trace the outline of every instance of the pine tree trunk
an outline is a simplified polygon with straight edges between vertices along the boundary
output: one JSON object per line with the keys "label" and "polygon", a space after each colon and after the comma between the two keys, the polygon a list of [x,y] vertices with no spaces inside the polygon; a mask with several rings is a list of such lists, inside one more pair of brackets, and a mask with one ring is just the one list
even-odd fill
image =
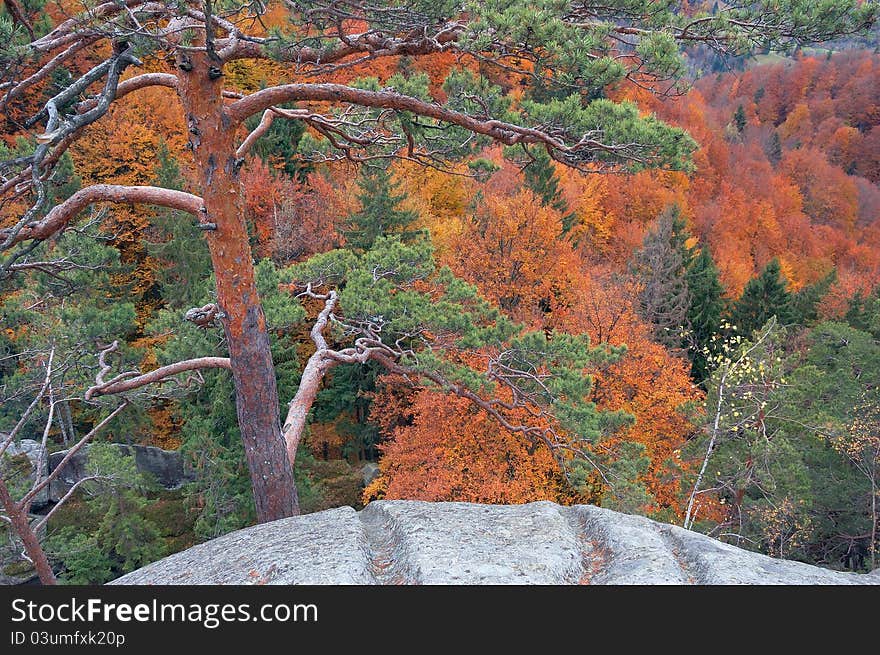
{"label": "pine tree trunk", "polygon": [[275,373],[263,309],[257,292],[253,262],[242,205],[234,136],[223,106],[221,64],[203,52],[191,52],[178,61],[179,91],[189,132],[189,142],[201,180],[206,212],[200,222],[217,227],[205,231],[216,281],[217,297],[228,347],[235,389],[237,416],[251,477],[258,521],[263,522],[299,514],[299,507],[293,474],[281,430]]}

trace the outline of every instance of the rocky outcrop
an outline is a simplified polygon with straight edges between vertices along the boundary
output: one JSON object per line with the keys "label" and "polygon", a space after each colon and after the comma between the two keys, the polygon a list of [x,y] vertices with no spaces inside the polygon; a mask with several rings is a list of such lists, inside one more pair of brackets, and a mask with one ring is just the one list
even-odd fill
{"label": "rocky outcrop", "polygon": [[367,462],[360,468],[360,472],[363,482],[363,486],[366,487],[376,479],[380,474],[380,469],[377,463]]}
{"label": "rocky outcrop", "polygon": [[[10,443],[3,455],[0,468],[4,476],[9,476],[13,479],[20,482],[26,480],[28,485],[33,485],[38,475],[41,480],[47,476],[47,462],[46,451],[41,442],[30,439],[22,439],[17,442]],[[31,506],[33,510],[39,510],[43,508],[49,503],[50,497],[49,490],[45,487],[34,498]],[[0,444],[7,435],[0,434]],[[41,470],[37,471],[38,464]]]}
{"label": "rocky outcrop", "polygon": [[549,502],[507,506],[409,501],[376,501],[359,512],[343,507],[247,528],[180,552],[115,580],[111,584],[653,584],[880,584],[880,569],[869,574],[842,573],[750,552],[677,527],[592,506],[563,507]]}
{"label": "rocky outcrop", "polygon": [[[161,486],[167,489],[177,489],[184,483],[193,479],[193,474],[185,465],[184,460],[179,452],[165,450],[152,446],[115,444],[123,455],[128,456],[133,452],[136,466],[139,472],[152,475]],[[71,458],[59,475],[50,485],[49,498],[56,503],[75,483],[86,475],[89,445],[86,445]],[[53,453],[49,456],[48,467],[50,472],[54,470],[67,454],[66,450]]]}

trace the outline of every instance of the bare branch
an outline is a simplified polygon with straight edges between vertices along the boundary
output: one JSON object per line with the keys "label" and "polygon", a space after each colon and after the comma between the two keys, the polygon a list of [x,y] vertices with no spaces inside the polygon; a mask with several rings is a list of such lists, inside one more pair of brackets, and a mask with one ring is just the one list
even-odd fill
{"label": "bare branch", "polygon": [[56,511],[62,507],[67,500],[85,483],[98,480],[108,480],[113,479],[109,476],[101,475],[89,475],[77,480],[68,490],[55,504],[50,511],[46,514],[34,525],[33,530],[37,533],[48,524],[49,519],[54,515]]}
{"label": "bare branch", "polygon": [[[162,86],[172,89],[176,91],[178,87],[178,81],[175,75],[167,73],[145,73],[120,82],[117,87],[115,98],[119,99],[132,92],[151,86]],[[82,102],[77,105],[77,109],[80,113],[94,108],[98,101],[94,99],[90,99]]]}
{"label": "bare branch", "polygon": [[[41,111],[25,124],[30,126],[46,118],[46,128],[44,133],[36,137],[37,145],[31,160],[31,184],[36,193],[36,201],[13,227],[9,229],[0,250],[7,249],[25,226],[41,213],[48,199],[43,177],[43,162],[51,146],[61,143],[104,115],[115,97],[120,76],[129,65],[141,65],[141,61],[134,56],[132,47],[126,46],[124,50],[115,53],[111,58],[96,66],[49,100]],[[94,107],[72,116],[63,116],[61,113],[65,106],[91,85],[106,76],[106,81],[102,93],[98,96]]]}
{"label": "bare branch", "polygon": [[758,338],[733,361],[723,365],[723,370],[719,380],[718,394],[710,439],[702,464],[690,495],[683,524],[684,529],[692,529],[696,516],[695,500],[709,461],[714,450],[720,433],[720,424],[723,404],[725,401],[726,385],[728,377],[739,368],[760,345],[771,335],[776,322],[774,317],[764,328]]}
{"label": "bare branch", "polygon": [[[465,26],[464,22],[455,21],[438,26],[433,36],[423,31],[399,37],[392,37],[373,31],[349,35],[339,32],[335,36],[343,42],[332,48],[313,48],[299,43],[284,48],[281,52],[273,52],[271,57],[295,64],[310,64],[327,73],[327,66],[346,62],[359,53],[365,55],[352,63],[357,63],[382,57],[424,55],[444,51],[454,47]],[[271,56],[266,46],[273,45],[273,38],[252,38],[245,40],[230,38],[217,40],[217,46],[223,49],[226,60],[243,59],[267,59]]]}
{"label": "bare branch", "polygon": [[107,202],[126,204],[152,204],[179,210],[198,216],[203,213],[204,203],[200,197],[181,191],[150,186],[129,186],[101,184],[83,188],[74,194],[64,202],[56,206],[41,220],[32,224],[22,226],[17,233],[10,230],[0,230],[0,235],[6,239],[0,249],[4,249],[16,243],[30,239],[45,239],[62,230],[79,212],[92,203]]}
{"label": "bare branch", "polygon": [[[328,345],[323,334],[338,299],[337,291],[330,291],[326,297],[325,304],[310,332],[311,337],[317,349],[307,362],[304,368],[296,394],[289,404],[288,411],[282,430],[289,458],[293,465],[298,446],[309,412],[318,392],[321,381],[328,370],[339,363],[328,356]],[[313,297],[320,297],[311,291],[311,284],[303,294]]]}
{"label": "bare branch", "polygon": [[82,38],[83,34],[98,35],[106,38],[110,36],[95,30],[89,30],[88,26],[96,23],[99,19],[108,18],[130,8],[137,7],[144,9],[152,8],[158,10],[166,10],[164,6],[158,3],[149,3],[142,0],[121,0],[102,3],[62,22],[45,35],[30,44],[30,48],[36,52],[49,52],[65,46]]}
{"label": "bare branch", "polygon": [[114,351],[119,343],[114,341],[112,345],[103,351],[99,359],[101,369],[96,378],[96,384],[88,389],[84,396],[86,400],[90,400],[96,396],[124,393],[147,385],[162,382],[174,376],[184,372],[213,368],[223,368],[231,370],[230,358],[221,357],[204,357],[181,361],[161,367],[147,373],[129,372],[120,374],[105,382],[103,378],[111,367],[105,361],[106,355]]}
{"label": "bare branch", "polygon": [[319,314],[315,323],[310,332],[310,336],[313,341],[319,350],[327,349],[328,345],[323,335],[331,315],[338,301],[338,293],[334,290],[329,292],[324,307]]}
{"label": "bare branch", "polygon": [[[81,134],[84,127],[80,127],[66,135],[52,150],[41,157],[39,150],[32,155],[18,160],[3,162],[0,166],[7,167],[18,165],[26,165],[17,175],[11,177],[0,184],[0,196],[14,189],[16,190],[16,196],[20,195],[36,183],[43,182],[51,175],[52,169],[69,147]],[[162,86],[177,90],[177,79],[174,75],[162,73],[146,73],[121,82],[117,86],[115,98],[119,99],[132,92],[151,86]],[[77,112],[82,113],[95,108],[99,101],[93,98],[80,102],[77,106]],[[35,179],[32,165],[36,161],[41,172]]]}
{"label": "bare branch", "polygon": [[30,87],[41,82],[49,76],[53,71],[57,69],[66,61],[88,46],[95,42],[97,38],[86,38],[73,44],[63,51],[55,56],[34,73],[25,79],[12,86],[7,93],[0,104],[0,108],[5,110],[8,104]]}
{"label": "bare branch", "polygon": [[567,144],[544,131],[495,120],[485,120],[409,96],[389,91],[372,91],[336,84],[289,84],[267,88],[249,95],[232,103],[227,110],[233,123],[238,124],[250,116],[275,105],[293,101],[313,101],[339,103],[348,103],[365,107],[390,109],[409,112],[459,126],[477,134],[482,134],[507,145],[522,144],[543,144],[550,151],[575,156],[597,151],[615,153],[622,157],[636,144],[609,145],[586,137],[573,144]]}
{"label": "bare branch", "polygon": [[273,122],[275,114],[271,107],[265,110],[259,124],[245,139],[241,144],[236,151],[236,157],[239,159],[243,158],[257,140],[263,136],[270,128]]}
{"label": "bare branch", "polygon": [[54,480],[58,477],[63,469],[74,455],[99,432],[108,424],[128,405],[128,401],[124,400],[121,404],[97,424],[72,447],[49,475],[41,481],[34,484],[32,488],[18,503],[21,507],[26,505]]}

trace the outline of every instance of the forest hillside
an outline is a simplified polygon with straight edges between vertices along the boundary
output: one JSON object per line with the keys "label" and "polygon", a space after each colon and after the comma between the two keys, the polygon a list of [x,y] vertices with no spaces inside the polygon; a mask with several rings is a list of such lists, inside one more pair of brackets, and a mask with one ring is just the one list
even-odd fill
{"label": "forest hillside", "polygon": [[[590,504],[678,525],[760,553],[847,572],[878,567],[880,504],[880,61],[873,24],[877,3],[834,0],[838,11],[812,14],[806,3],[789,0],[791,23],[761,13],[748,24],[734,5],[615,1],[605,8],[566,2],[182,2],[7,0],[0,11],[3,137],[0,149],[0,502],[10,538],[2,540],[3,581],[103,583],[174,552],[261,521],[380,500]],[[169,483],[117,444],[157,447],[184,472]]]}

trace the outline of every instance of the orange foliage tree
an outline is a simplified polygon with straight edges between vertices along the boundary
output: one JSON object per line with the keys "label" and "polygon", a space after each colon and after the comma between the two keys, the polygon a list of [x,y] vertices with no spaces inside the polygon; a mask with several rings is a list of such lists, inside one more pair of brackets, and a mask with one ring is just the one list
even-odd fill
{"label": "orange foliage tree", "polygon": [[[139,181],[155,179],[157,156],[161,143],[165,143],[169,152],[181,152],[186,142],[183,117],[179,105],[164,102],[162,90],[148,87],[139,93],[127,96],[111,107],[106,125],[90,126],[70,149],[76,171],[84,185],[97,184],[135,184]],[[118,282],[121,288],[129,289],[135,297],[143,298],[155,283],[158,264],[146,251],[144,240],[154,215],[153,208],[133,205],[117,205],[102,223],[120,254],[121,262],[134,269]],[[155,308],[155,301],[143,299],[137,305],[139,322],[143,325],[149,318]]]}
{"label": "orange foliage tree", "polygon": [[689,417],[703,395],[690,380],[688,361],[673,356],[662,346],[650,340],[650,329],[641,322],[635,310],[637,288],[632,281],[607,269],[595,269],[582,279],[579,296],[565,311],[555,314],[555,329],[572,332],[586,332],[594,344],[626,345],[627,353],[617,361],[600,367],[595,371],[593,399],[600,408],[626,411],[635,418],[634,422],[614,435],[605,446],[611,450],[625,442],[641,443],[650,462],[641,478],[654,504],[645,510],[670,510],[680,516],[683,510],[681,503],[679,450],[695,428]]}
{"label": "orange foliage tree", "polygon": [[[408,405],[404,410],[407,424],[393,426],[386,442],[381,446],[380,475],[364,492],[365,501],[378,498],[479,502],[508,504],[547,500],[562,502],[571,499],[572,493],[555,459],[548,449],[540,446],[531,454],[521,439],[499,428],[497,421],[465,399],[454,397],[429,389],[420,389],[409,394]],[[393,394],[386,385],[376,398],[375,408],[384,407],[385,394]]]}
{"label": "orange foliage tree", "polygon": [[463,221],[461,231],[451,237],[449,247],[441,250],[441,261],[464,279],[477,286],[485,297],[497,305],[512,318],[533,327],[540,327],[543,317],[573,292],[573,273],[578,267],[577,259],[571,245],[560,238],[562,230],[562,216],[557,210],[543,205],[538,197],[528,189],[512,189],[505,194],[505,177],[512,175],[507,169],[494,176],[484,188],[481,200],[469,218]]}

